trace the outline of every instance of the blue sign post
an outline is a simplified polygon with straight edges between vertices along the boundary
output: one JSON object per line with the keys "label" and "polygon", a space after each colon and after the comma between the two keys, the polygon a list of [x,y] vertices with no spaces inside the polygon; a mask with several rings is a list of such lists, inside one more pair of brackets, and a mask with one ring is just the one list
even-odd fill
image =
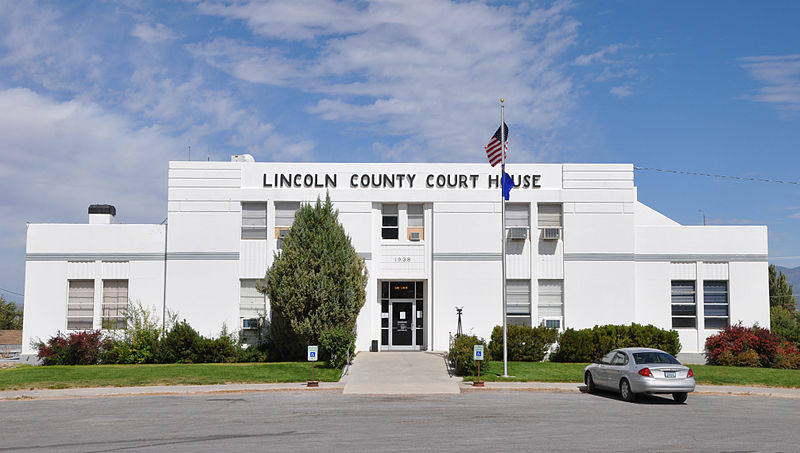
{"label": "blue sign post", "polygon": [[473,386],[478,387],[484,387],[484,382],[480,378],[480,367],[483,360],[484,354],[484,345],[473,345],[473,360],[478,361],[478,380],[473,382]]}
{"label": "blue sign post", "polygon": [[319,382],[315,380],[314,371],[314,365],[318,358],[318,346],[308,346],[307,356],[307,360],[312,363],[312,373],[311,380],[307,382],[307,387],[319,387]]}

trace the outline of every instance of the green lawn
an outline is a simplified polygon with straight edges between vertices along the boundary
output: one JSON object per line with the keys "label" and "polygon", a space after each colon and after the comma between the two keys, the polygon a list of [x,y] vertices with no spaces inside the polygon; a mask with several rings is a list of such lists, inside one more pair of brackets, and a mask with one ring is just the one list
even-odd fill
{"label": "green lawn", "polygon": [[[288,362],[284,363],[201,364],[127,365],[51,366],[21,366],[0,371],[0,390],[87,387],[114,387],[160,385],[190,385],[236,383],[268,383],[305,382],[311,378],[311,364],[307,362]],[[320,381],[337,382],[342,370],[325,368],[323,362],[318,362],[315,368],[315,378]]]}
{"label": "green lawn", "polygon": [[[697,384],[726,385],[752,385],[759,386],[800,388],[800,370],[730,367],[703,365],[690,365],[695,374]],[[582,382],[585,363],[525,362],[508,362],[508,370],[509,378],[502,378],[503,362],[489,362],[487,366],[482,367],[481,378],[485,381],[528,381],[551,382]],[[465,376],[464,381],[470,381],[475,380],[477,376]]]}

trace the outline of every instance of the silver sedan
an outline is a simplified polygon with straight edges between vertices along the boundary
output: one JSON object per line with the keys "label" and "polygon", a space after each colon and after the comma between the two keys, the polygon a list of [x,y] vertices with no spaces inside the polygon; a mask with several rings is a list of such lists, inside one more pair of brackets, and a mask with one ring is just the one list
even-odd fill
{"label": "silver sedan", "polygon": [[619,392],[625,401],[634,402],[638,393],[661,394],[671,394],[676,402],[681,403],[686,401],[688,392],[695,391],[695,381],[693,371],[688,367],[681,365],[679,361],[669,354],[661,350],[649,348],[623,348],[612,351],[584,369],[584,379],[588,392],[592,393],[597,389],[605,389]]}

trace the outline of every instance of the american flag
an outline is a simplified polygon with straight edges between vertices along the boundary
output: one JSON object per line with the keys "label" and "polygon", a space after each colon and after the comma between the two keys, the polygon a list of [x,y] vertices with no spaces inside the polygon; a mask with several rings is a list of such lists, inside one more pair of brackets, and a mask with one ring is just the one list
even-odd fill
{"label": "american flag", "polygon": [[[503,156],[501,154],[501,140],[502,140],[500,127],[499,126],[496,132],[491,139],[489,143],[485,148],[488,160],[492,167],[495,166],[503,160]],[[507,124],[503,123],[506,141],[505,145],[506,153],[508,146],[508,128]]]}

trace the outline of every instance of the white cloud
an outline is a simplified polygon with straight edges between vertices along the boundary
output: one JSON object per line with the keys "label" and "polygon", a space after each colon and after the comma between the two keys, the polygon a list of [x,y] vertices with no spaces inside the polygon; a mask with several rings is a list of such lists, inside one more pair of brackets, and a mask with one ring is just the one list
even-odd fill
{"label": "white cloud", "polygon": [[629,85],[622,85],[620,86],[615,86],[610,89],[610,93],[616,95],[619,99],[624,98],[629,96],[633,94],[632,87]]}
{"label": "white cloud", "polygon": [[761,82],[765,85],[759,89],[757,94],[744,96],[745,99],[772,104],[789,111],[800,111],[800,53],[780,56],[752,56],[739,59],[741,66],[755,79]]}
{"label": "white cloud", "polygon": [[600,63],[609,63],[612,61],[609,56],[617,53],[621,49],[628,47],[622,44],[611,44],[593,53],[581,55],[574,60],[574,64],[582,66]]}
{"label": "white cloud", "polygon": [[[486,141],[499,120],[498,101],[501,96],[507,99],[507,118],[512,127],[511,138],[522,146],[533,131],[552,131],[565,123],[574,101],[573,83],[560,64],[566,50],[576,43],[578,23],[564,14],[568,4],[560,1],[548,9],[495,7],[479,2],[426,1],[340,2],[317,0],[226,3],[202,3],[200,11],[244,21],[255,34],[281,40],[260,47],[222,39],[191,48],[198,57],[242,80],[276,86],[287,86],[323,96],[306,110],[328,120],[371,127],[385,137],[397,136],[411,154],[403,153],[403,159],[454,160],[477,160],[482,150],[478,144]],[[531,157],[532,148],[521,146],[520,161]],[[396,145],[380,143],[372,149],[387,150]],[[396,154],[386,150],[386,158]]]}
{"label": "white cloud", "polygon": [[151,44],[157,44],[176,39],[179,36],[174,32],[163,24],[157,23],[153,25],[145,23],[139,23],[134,26],[131,35]]}
{"label": "white cloud", "polygon": [[177,140],[161,132],[158,127],[139,126],[123,116],[112,113],[93,103],[77,100],[57,101],[23,88],[0,91],[0,134],[3,138],[0,148],[0,192],[5,196],[0,211],[0,248],[19,250],[25,244],[25,222],[87,222],[86,209],[90,203],[110,203],[118,207],[118,220],[130,223],[139,222],[158,223],[166,216],[166,169],[168,160],[177,158],[181,148]]}

